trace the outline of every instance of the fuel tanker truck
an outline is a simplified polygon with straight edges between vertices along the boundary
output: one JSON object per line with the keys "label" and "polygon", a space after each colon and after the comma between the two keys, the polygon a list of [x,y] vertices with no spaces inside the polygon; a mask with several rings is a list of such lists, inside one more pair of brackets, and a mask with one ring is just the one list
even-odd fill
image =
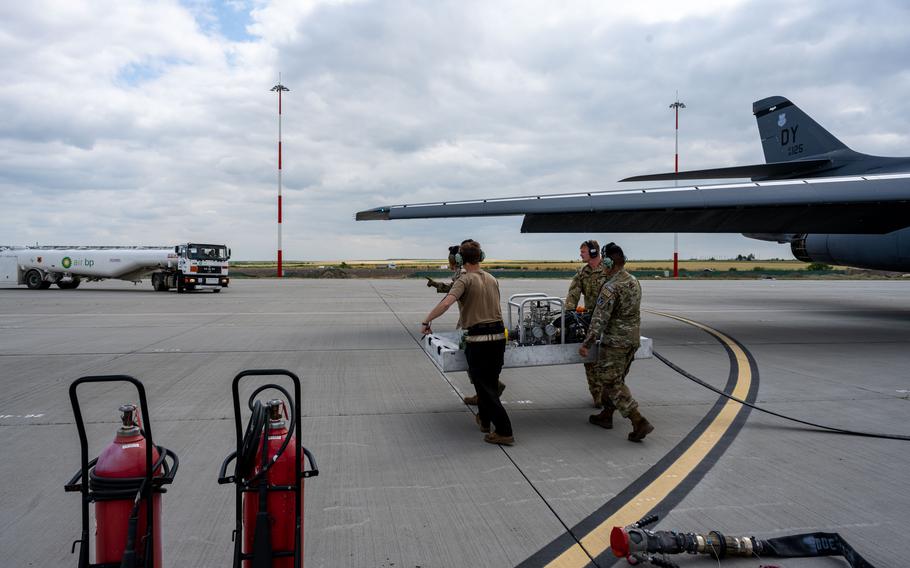
{"label": "fuel tanker truck", "polygon": [[188,243],[168,247],[0,247],[0,287],[13,287],[24,285],[33,290],[47,289],[53,284],[62,289],[75,289],[84,281],[98,281],[106,279],[118,279],[138,283],[145,278],[150,278],[154,290],[165,292],[175,287],[178,293],[196,290],[210,290],[217,293],[229,284],[228,265],[231,250],[224,245]]}

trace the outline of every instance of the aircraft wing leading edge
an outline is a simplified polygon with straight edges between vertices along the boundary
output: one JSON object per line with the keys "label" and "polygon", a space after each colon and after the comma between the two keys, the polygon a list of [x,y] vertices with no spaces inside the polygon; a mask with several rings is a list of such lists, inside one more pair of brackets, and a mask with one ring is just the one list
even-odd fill
{"label": "aircraft wing leading edge", "polygon": [[358,212],[356,220],[376,220],[525,215],[522,232],[618,232],[829,233],[884,234],[910,225],[910,174],[754,182],[615,191],[389,206]]}

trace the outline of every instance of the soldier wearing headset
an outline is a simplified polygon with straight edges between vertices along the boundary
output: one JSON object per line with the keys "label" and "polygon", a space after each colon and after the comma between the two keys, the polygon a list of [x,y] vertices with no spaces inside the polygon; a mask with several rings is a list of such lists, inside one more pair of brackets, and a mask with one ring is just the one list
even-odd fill
{"label": "soldier wearing headset", "polygon": [[451,289],[454,283],[465,271],[462,266],[456,262],[456,256],[459,251],[459,245],[449,246],[448,263],[449,270],[453,272],[451,283],[440,282],[435,280],[428,276],[426,277],[428,281],[426,286],[435,288],[438,293],[448,293]]}
{"label": "soldier wearing headset", "polygon": [[[453,271],[453,274],[451,283],[438,282],[428,277],[427,287],[434,287],[438,293],[448,294],[454,285],[466,272],[463,266],[462,258],[460,254],[460,247],[465,244],[471,242],[476,242],[471,239],[466,239],[459,245],[454,245],[449,247],[449,253],[448,257],[449,269]],[[476,406],[478,403],[478,394],[463,397],[464,404]],[[498,396],[501,396],[507,386],[500,381],[498,384]],[[462,329],[462,318],[460,317],[455,329]],[[469,378],[473,385],[474,381],[468,372]]]}
{"label": "soldier wearing headset", "polygon": [[599,342],[598,358],[593,370],[594,379],[601,387],[604,410],[599,414],[589,416],[589,423],[608,429],[613,428],[612,415],[615,408],[632,422],[633,431],[627,435],[631,442],[641,442],[655,427],[640,414],[638,405],[625,382],[636,351],[640,345],[640,316],[641,288],[637,279],[625,270],[626,257],[619,246],[611,242],[604,246],[601,251],[606,279],[597,296],[590,326],[578,353],[585,358],[595,342]]}
{"label": "soldier wearing headset", "polygon": [[[589,313],[593,311],[598,294],[605,280],[606,269],[600,257],[600,247],[597,240],[585,240],[580,246],[580,255],[585,264],[578,270],[571,283],[566,297],[565,310],[570,312],[579,308],[579,298],[584,297],[584,307]],[[595,380],[594,371],[595,363],[585,363],[584,367],[589,390],[595,408],[602,408],[602,385]],[[608,399],[605,404],[611,405]]]}
{"label": "soldier wearing headset", "polygon": [[483,440],[491,444],[512,445],[514,440],[510,419],[497,394],[499,376],[503,365],[506,340],[500,304],[500,294],[498,282],[492,275],[480,269],[480,263],[484,257],[480,244],[475,241],[467,241],[461,245],[458,255],[465,269],[465,274],[456,281],[449,292],[437,306],[432,309],[421,324],[421,331],[424,335],[432,333],[431,322],[444,313],[457,301],[459,305],[460,317],[459,323],[467,330],[465,353],[470,375],[477,391],[478,403],[478,413],[475,418],[485,436]]}

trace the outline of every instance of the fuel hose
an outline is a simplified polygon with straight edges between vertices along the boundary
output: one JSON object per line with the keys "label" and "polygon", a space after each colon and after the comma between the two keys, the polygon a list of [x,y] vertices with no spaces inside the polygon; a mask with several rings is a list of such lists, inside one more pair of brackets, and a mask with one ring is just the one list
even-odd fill
{"label": "fuel hose", "polygon": [[654,350],[653,356],[687,379],[724,397],[761,412],[783,419],[827,431],[846,435],[885,439],[910,441],[910,436],[906,435],[868,432],[851,430],[833,427],[815,423],[795,418],[765,409],[729,394],[709,384],[703,380],[681,368]]}
{"label": "fuel hose", "polygon": [[820,532],[792,535],[768,539],[760,539],[753,536],[734,536],[716,531],[700,533],[669,531],[653,531],[642,528],[659,520],[657,515],[652,515],[625,527],[614,527],[610,535],[611,547],[616,557],[626,557],[631,563],[646,562],[666,568],[678,568],[676,564],[664,556],[674,554],[705,554],[718,561],[727,557],[762,557],[795,558],[836,556],[845,558],[852,568],[875,568],[837,533],[826,533]]}

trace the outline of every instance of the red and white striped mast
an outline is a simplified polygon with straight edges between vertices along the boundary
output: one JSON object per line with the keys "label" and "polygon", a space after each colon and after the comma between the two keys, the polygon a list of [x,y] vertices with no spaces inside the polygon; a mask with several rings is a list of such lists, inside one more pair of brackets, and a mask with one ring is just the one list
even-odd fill
{"label": "red and white striped mast", "polygon": [[[675,102],[668,107],[675,110],[675,150],[674,173],[678,175],[678,141],[679,119],[679,110],[682,108],[687,108],[685,104],[679,101],[678,94],[678,90],[677,93]],[[678,233],[674,233],[673,273],[673,278],[678,278]],[[674,185],[678,185],[678,180],[674,179]]]}
{"label": "red and white striped mast", "polygon": [[282,110],[281,99],[282,92],[286,92],[290,90],[281,84],[281,76],[279,72],[279,82],[269,91],[277,91],[278,95],[278,195],[277,210],[278,214],[277,251],[277,275],[279,278],[283,276],[282,255],[282,149],[281,126]]}

